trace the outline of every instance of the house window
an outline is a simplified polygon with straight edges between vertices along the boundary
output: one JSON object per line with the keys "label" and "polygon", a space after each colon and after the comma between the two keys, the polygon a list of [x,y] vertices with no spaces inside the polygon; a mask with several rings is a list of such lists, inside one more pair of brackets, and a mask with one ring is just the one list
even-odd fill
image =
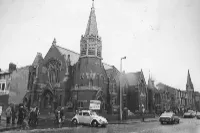
{"label": "house window", "polygon": [[5,88],[5,83],[3,83],[2,86],[2,90],[6,89]]}
{"label": "house window", "polygon": [[78,101],[78,106],[79,108],[83,108],[84,101]]}
{"label": "house window", "polygon": [[59,107],[60,105],[61,107],[62,101],[62,95],[60,95]]}

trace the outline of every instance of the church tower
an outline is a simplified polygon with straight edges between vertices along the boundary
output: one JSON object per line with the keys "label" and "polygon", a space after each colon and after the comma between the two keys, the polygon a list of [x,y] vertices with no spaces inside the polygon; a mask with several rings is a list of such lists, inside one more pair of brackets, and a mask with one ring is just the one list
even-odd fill
{"label": "church tower", "polygon": [[106,72],[102,63],[102,43],[101,38],[98,33],[96,18],[94,5],[94,1],[93,0],[92,7],[90,13],[89,18],[86,29],[85,34],[81,36],[80,45],[80,56],[78,61],[76,64],[76,66],[74,74],[74,89],[72,89],[74,100],[76,100],[78,104],[77,104],[76,108],[89,108],[90,102],[90,100],[97,100],[101,101],[101,110],[105,109],[105,105],[107,94],[107,86],[108,88],[107,76]]}
{"label": "church tower", "polygon": [[193,83],[192,83],[189,70],[188,71],[187,79],[186,88],[187,96],[188,100],[187,98],[187,104],[190,109],[195,109],[194,100],[194,90]]}
{"label": "church tower", "polygon": [[81,36],[80,47],[80,58],[89,57],[95,57],[101,59],[102,59],[102,43],[101,38],[98,34],[98,32],[96,18],[94,4],[94,0],[93,0],[92,7],[91,9],[89,18],[86,30],[84,35]]}

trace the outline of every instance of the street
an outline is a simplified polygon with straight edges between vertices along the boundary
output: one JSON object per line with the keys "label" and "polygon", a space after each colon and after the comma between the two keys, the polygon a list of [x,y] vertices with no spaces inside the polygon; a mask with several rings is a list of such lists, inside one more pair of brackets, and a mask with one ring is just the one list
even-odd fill
{"label": "street", "polygon": [[[186,119],[181,118],[180,124],[173,124],[175,125],[167,124],[161,125],[158,121],[154,122],[147,122],[131,123],[131,122],[128,124],[110,124],[105,128],[95,128],[87,126],[69,127],[57,129],[37,129],[30,131],[20,131],[21,133],[26,132],[32,132],[30,133],[39,132],[45,132],[52,133],[56,132],[63,133],[67,132],[68,133],[200,133],[200,120],[196,119],[197,118],[189,119],[190,118]],[[15,133],[19,131],[17,131],[9,131],[6,133]]]}

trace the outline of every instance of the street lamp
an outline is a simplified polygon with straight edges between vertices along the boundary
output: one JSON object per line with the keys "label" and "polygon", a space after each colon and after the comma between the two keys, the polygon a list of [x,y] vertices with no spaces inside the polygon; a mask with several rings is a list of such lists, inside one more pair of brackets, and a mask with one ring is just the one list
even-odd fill
{"label": "street lamp", "polygon": [[[120,85],[120,120],[122,120],[122,95],[123,91],[122,93],[121,82]],[[125,56],[121,58],[120,63],[120,83],[121,81],[122,67],[122,60],[127,58],[125,57],[127,56]]]}

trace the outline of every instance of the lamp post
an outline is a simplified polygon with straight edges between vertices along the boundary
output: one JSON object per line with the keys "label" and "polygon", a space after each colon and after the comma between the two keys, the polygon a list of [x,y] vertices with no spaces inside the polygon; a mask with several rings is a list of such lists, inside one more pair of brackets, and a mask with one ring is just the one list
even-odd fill
{"label": "lamp post", "polygon": [[[122,92],[123,94],[122,90],[121,83],[120,83],[120,120],[122,120],[122,97],[123,99],[122,94],[123,96]],[[127,58],[125,57],[127,56],[125,56],[121,58],[120,63],[120,82],[122,82],[121,81],[122,76],[121,78],[122,71],[122,60]]]}

